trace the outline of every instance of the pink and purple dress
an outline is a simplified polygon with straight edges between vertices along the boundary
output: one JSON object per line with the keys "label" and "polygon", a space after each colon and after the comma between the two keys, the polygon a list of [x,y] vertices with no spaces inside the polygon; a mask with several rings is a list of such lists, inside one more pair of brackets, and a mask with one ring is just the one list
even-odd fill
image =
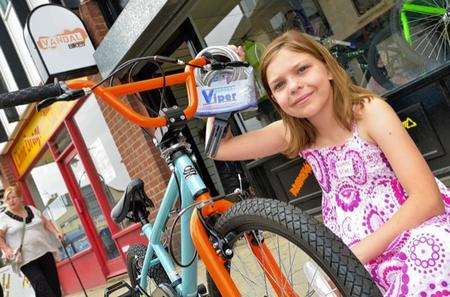
{"label": "pink and purple dress", "polygon": [[[376,145],[368,142],[360,137],[357,126],[355,124],[352,135],[343,145],[313,149],[305,149],[300,154],[311,165],[316,178],[323,190],[322,211],[324,224],[350,247],[378,229],[382,224],[389,220],[407,198],[406,194],[381,149]],[[436,179],[446,208],[445,214],[431,218],[416,228],[404,232],[393,241],[384,253],[365,266],[384,296],[396,297],[405,296],[433,297],[450,296],[450,192],[443,183]]]}

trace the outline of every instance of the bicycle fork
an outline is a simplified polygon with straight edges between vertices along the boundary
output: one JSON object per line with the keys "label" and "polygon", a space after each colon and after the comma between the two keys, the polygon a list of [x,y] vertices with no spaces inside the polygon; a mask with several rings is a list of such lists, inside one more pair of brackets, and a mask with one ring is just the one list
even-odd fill
{"label": "bicycle fork", "polygon": [[[199,216],[198,212],[194,211],[191,217],[190,228],[192,241],[200,257],[203,261],[216,286],[219,290],[222,296],[237,297],[241,295],[225,266],[225,261],[215,250],[209,238],[209,236]],[[291,285],[284,275],[268,247],[261,241],[255,240],[254,235],[246,234],[245,237],[254,255],[257,259],[272,287],[278,296],[298,296],[294,291]],[[232,205],[230,201],[220,200],[211,205],[205,206],[202,210],[202,215],[206,217],[214,213],[224,214]],[[200,196],[197,201],[205,201],[210,199],[209,193],[205,193]]]}

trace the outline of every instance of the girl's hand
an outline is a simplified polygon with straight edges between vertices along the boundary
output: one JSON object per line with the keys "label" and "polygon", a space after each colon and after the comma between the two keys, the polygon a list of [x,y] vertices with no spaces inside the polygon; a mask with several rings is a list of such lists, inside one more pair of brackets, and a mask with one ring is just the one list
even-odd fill
{"label": "girl's hand", "polygon": [[228,45],[229,49],[230,48],[237,53],[241,61],[245,61],[245,52],[242,46]]}

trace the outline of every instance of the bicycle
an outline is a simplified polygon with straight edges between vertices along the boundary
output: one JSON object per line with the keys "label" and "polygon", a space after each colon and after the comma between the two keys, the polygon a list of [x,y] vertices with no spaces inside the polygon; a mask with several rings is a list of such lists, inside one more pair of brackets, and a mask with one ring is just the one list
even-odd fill
{"label": "bicycle", "polygon": [[[88,80],[78,80],[33,87],[0,95],[0,108],[38,102],[38,109],[60,101],[74,100],[93,93],[130,121],[144,128],[156,128],[155,142],[172,173],[165,193],[153,223],[148,221],[149,209],[156,207],[144,191],[144,183],[137,178],[130,182],[123,196],[113,209],[111,215],[117,224],[127,218],[133,222],[139,222],[149,242],[147,246],[132,246],[128,252],[127,263],[131,284],[122,283],[113,288],[128,287],[132,296],[206,296],[206,287],[197,284],[197,266],[199,256],[206,267],[209,296],[239,296],[247,294],[251,296],[312,296],[319,280],[328,290],[318,296],[382,296],[366,270],[343,243],[323,225],[297,208],[277,200],[248,197],[241,191],[223,196],[212,197],[197,170],[190,151],[190,147],[181,132],[187,121],[194,117],[198,103],[194,72],[195,68],[215,68],[240,67],[244,63],[208,61],[204,56],[185,62],[166,57],[154,56],[134,59],[121,65],[109,76],[97,84]],[[120,101],[119,96],[186,83],[189,102],[185,109],[175,106],[163,108],[159,117],[149,117],[139,114]],[[120,71],[141,61],[164,62],[187,66],[184,72],[141,81],[106,87],[100,85]],[[174,221],[171,234],[177,220],[181,220],[181,261],[177,260],[172,250],[172,235],[167,246],[162,241],[162,234],[178,199],[181,203],[181,209]],[[149,280],[155,282],[157,286],[152,292],[147,292]],[[215,141],[219,141],[222,133],[215,133]],[[243,266],[238,266],[239,259],[244,261]],[[181,269],[181,276],[176,268],[177,264]],[[303,278],[296,275],[306,273]],[[307,265],[302,265],[307,259]]]}
{"label": "bicycle", "polygon": [[413,62],[421,61],[423,65],[427,65],[431,63],[440,64],[449,60],[450,50],[450,38],[449,34],[450,12],[450,3],[446,0],[435,0],[431,1],[423,0],[401,0],[396,3],[392,9],[390,17],[390,24],[392,32],[396,37],[398,43],[406,53],[410,56],[410,60]]}

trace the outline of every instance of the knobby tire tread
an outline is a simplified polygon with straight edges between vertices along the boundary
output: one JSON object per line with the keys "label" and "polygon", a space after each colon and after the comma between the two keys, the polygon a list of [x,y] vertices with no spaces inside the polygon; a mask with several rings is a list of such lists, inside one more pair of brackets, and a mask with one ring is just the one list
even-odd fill
{"label": "knobby tire tread", "polygon": [[[340,239],[322,224],[297,208],[277,200],[257,198],[245,200],[235,204],[232,208],[219,218],[214,228],[223,236],[232,231],[248,230],[248,225],[255,226],[261,226],[261,229],[277,233],[303,249],[325,271],[334,275],[335,281],[345,292],[346,296],[358,296],[373,297],[382,296],[367,271]],[[210,296],[221,296],[209,275],[207,275],[207,279]]]}

